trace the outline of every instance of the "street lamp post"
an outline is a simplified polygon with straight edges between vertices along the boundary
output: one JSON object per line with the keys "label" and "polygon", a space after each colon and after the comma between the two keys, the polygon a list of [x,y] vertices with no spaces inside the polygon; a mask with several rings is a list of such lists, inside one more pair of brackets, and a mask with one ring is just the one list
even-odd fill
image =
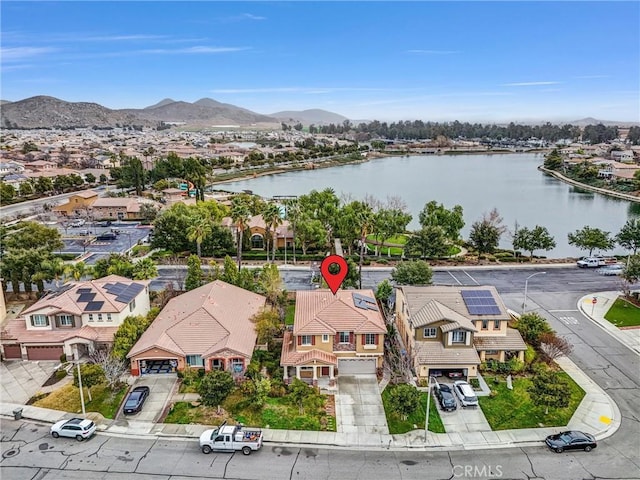
{"label": "street lamp post", "polygon": [[425,439],[424,437],[425,445],[427,442],[428,429],[429,419],[430,406],[431,390],[431,379],[434,378],[430,375],[429,374],[428,380],[428,384],[427,389],[428,387],[427,404],[426,408],[425,427]]}
{"label": "street lamp post", "polygon": [[86,414],[84,398],[83,392],[83,388],[81,375],[80,362],[77,362],[78,383],[79,385],[81,403],[83,416]]}
{"label": "street lamp post", "polygon": [[541,271],[543,272],[537,272],[530,275],[526,278],[525,283],[524,298],[523,305],[523,309],[522,314],[526,313],[526,305],[527,299],[528,283],[529,279],[537,275],[544,274],[548,273],[545,271]]}

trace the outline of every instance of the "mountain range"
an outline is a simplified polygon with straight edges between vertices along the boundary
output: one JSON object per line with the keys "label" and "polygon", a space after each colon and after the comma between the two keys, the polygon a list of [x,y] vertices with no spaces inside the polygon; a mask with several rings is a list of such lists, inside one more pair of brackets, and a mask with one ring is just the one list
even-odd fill
{"label": "mountain range", "polygon": [[280,112],[272,115],[264,115],[233,105],[219,102],[209,98],[204,98],[192,103],[167,98],[155,104],[142,109],[110,109],[96,103],[84,102],[69,102],[48,96],[37,96],[14,102],[0,100],[0,125],[6,128],[61,128],[84,127],[108,127],[137,125],[144,126],[156,126],[162,123],[175,123],[198,127],[210,127],[218,125],[261,126],[275,126],[283,122],[292,124],[299,122],[305,125],[314,124],[341,123],[347,118],[337,114],[319,109],[313,110]]}

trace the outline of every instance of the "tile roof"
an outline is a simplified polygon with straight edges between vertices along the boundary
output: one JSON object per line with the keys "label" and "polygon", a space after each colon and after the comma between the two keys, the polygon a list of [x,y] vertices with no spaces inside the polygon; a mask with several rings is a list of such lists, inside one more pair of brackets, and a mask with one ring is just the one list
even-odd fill
{"label": "tile roof", "polygon": [[477,350],[511,350],[522,351],[526,350],[526,345],[518,330],[510,328],[507,328],[506,335],[500,336],[475,336],[473,343]]}
{"label": "tile roof", "polygon": [[411,321],[412,327],[417,328],[423,327],[441,321],[447,321],[449,323],[440,327],[443,332],[446,332],[460,328],[476,332],[476,328],[468,318],[435,300],[431,300],[420,308],[416,313],[411,316]]}
{"label": "tile roof", "polygon": [[300,335],[334,334],[339,331],[352,331],[356,334],[363,333],[373,333],[386,334],[386,327],[384,319],[375,302],[375,310],[356,307],[353,294],[375,299],[373,291],[369,289],[359,290],[340,290],[334,295],[327,289],[309,291],[296,291],[296,303],[293,334]]}
{"label": "tile roof", "polygon": [[465,347],[445,348],[440,341],[425,341],[423,342],[416,342],[415,349],[415,356],[418,364],[433,365],[479,365],[480,361],[479,357],[475,349],[471,346],[466,348]]}
{"label": "tile roof", "polygon": [[308,350],[300,352],[297,352],[293,334],[290,330],[284,332],[283,344],[281,354],[281,365],[291,366],[295,366],[318,363],[326,365],[332,365],[337,366],[337,358],[335,354],[317,349]]}
{"label": "tile roof", "polygon": [[[487,317],[497,320],[509,320],[510,318],[507,309],[502,300],[495,287],[487,285],[483,286],[434,286],[421,287],[413,286],[403,286],[399,287],[403,293],[406,300],[409,311],[409,315],[413,318],[422,308],[432,300],[436,300],[441,304],[456,312],[472,321],[486,319]],[[490,292],[500,312],[499,314],[487,315],[472,315],[469,313],[462,297],[462,291],[481,291],[486,290]]]}
{"label": "tile roof", "polygon": [[1,333],[2,340],[14,340],[20,343],[25,343],[58,344],[74,338],[82,338],[93,341],[102,342],[112,342],[115,333],[119,327],[94,327],[89,325],[85,325],[78,329],[58,329],[50,330],[46,329],[38,330],[31,330],[26,328],[25,320],[15,319],[6,323],[5,327]]}
{"label": "tile roof", "polygon": [[161,348],[180,355],[199,355],[207,357],[225,348],[248,357],[252,355],[256,339],[254,325],[250,319],[265,306],[265,297],[224,282],[217,280],[171,299],[130,351],[129,358],[155,347]]}
{"label": "tile roof", "polygon": [[[29,313],[38,312],[49,314],[54,314],[58,312],[65,312],[77,315],[85,313],[120,313],[127,307],[131,300],[126,301],[117,294],[109,292],[109,286],[117,283],[122,284],[123,288],[133,286],[137,292],[136,296],[143,292],[149,281],[133,281],[127,278],[115,275],[110,276],[83,282],[75,282],[63,285],[62,290],[50,293],[22,312],[22,316]],[[94,302],[92,311],[87,310],[88,302]]]}

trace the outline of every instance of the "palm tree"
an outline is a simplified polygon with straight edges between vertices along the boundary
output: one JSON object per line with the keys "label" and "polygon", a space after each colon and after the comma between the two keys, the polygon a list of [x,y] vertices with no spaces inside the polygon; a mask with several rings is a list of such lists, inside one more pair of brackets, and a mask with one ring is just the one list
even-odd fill
{"label": "palm tree", "polygon": [[[273,202],[266,205],[266,206],[262,214],[264,220],[272,243],[272,261],[275,261],[276,243],[276,230],[278,226],[282,224],[283,220],[281,216],[281,212],[279,206]],[[267,258],[268,260],[269,249],[267,244]]]}
{"label": "palm tree", "polygon": [[241,269],[242,251],[243,233],[251,216],[251,213],[249,207],[244,198],[240,196],[236,196],[232,198],[231,211],[231,217],[236,228],[237,256],[238,269]]}
{"label": "palm tree", "polygon": [[192,222],[187,231],[187,237],[189,241],[195,241],[197,248],[197,256],[201,259],[201,245],[206,238],[212,233],[212,228],[211,224],[208,219],[202,216],[198,216],[191,220]]}
{"label": "palm tree", "polygon": [[67,266],[64,262],[60,257],[53,257],[46,260],[41,263],[41,272],[39,272],[44,280],[51,281],[49,280],[54,280],[54,284],[56,288],[59,288]]}
{"label": "palm tree", "polygon": [[70,276],[77,282],[81,280],[85,276],[90,276],[92,271],[91,267],[87,265],[82,261],[76,263],[67,265],[65,269],[65,274]]}
{"label": "palm tree", "polygon": [[[293,263],[296,264],[296,225],[298,224],[301,214],[299,204],[297,198],[287,199],[284,201],[285,209],[285,218],[289,221],[292,228],[293,234]],[[285,242],[286,244],[286,237]]]}
{"label": "palm tree", "polygon": [[146,280],[157,277],[158,275],[157,267],[154,261],[150,258],[144,258],[135,263],[133,269],[133,280]]}

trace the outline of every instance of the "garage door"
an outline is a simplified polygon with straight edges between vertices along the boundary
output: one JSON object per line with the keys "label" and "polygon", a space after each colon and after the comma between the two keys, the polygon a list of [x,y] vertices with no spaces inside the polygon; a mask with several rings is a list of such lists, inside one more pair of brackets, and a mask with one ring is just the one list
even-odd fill
{"label": "garage door", "polygon": [[17,345],[5,345],[3,346],[5,358],[10,359],[21,359],[21,351],[20,346],[16,344]]}
{"label": "garage door", "polygon": [[27,354],[28,360],[59,360],[63,352],[63,346],[28,346],[27,349]]}
{"label": "garage door", "polygon": [[358,359],[338,359],[338,371],[339,375],[376,374],[376,358],[360,358]]}

